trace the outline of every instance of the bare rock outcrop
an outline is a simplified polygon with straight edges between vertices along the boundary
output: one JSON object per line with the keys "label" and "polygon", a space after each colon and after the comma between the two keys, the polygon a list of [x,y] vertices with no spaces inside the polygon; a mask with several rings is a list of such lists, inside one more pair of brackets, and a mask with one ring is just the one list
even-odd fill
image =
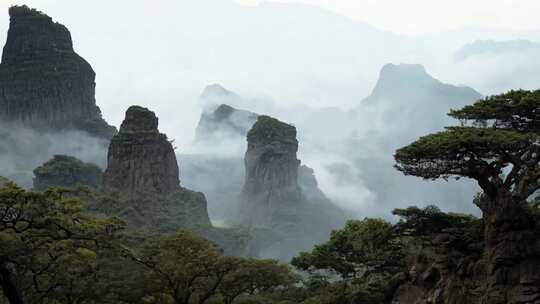
{"label": "bare rock outcrop", "polygon": [[122,124],[119,133],[112,138],[109,148],[108,157],[108,165],[104,177],[104,187],[106,191],[119,191],[126,194],[135,195],[139,193],[166,193],[175,191],[180,188],[179,175],[179,170],[173,147],[165,134],[159,133],[158,128],[158,119],[153,111],[137,106],[131,106],[126,112],[125,119]]}
{"label": "bare rock outcrop", "polygon": [[117,130],[103,120],[95,99],[95,73],[90,65],[74,51],[70,33],[64,25],[54,22],[52,18],[39,11],[23,6],[14,6],[9,9],[10,23],[7,40],[4,47],[0,67],[0,120],[18,123],[41,130],[62,130],[71,129],[85,131],[96,137],[111,138]]}
{"label": "bare rock outcrop", "polygon": [[248,147],[245,156],[245,179],[240,198],[239,214],[238,219],[240,223],[249,227],[253,235],[250,246],[250,250],[253,255],[265,258],[278,258],[284,261],[288,261],[299,252],[308,250],[316,244],[324,241],[332,230],[341,227],[345,221],[344,213],[327,198],[318,187],[313,170],[305,166],[300,166],[300,161],[297,157],[298,145],[297,132],[295,127],[268,116],[263,115],[258,117],[257,121],[247,134]]}
{"label": "bare rock outcrop", "polygon": [[[399,304],[501,304],[505,303],[518,304],[540,304],[540,234],[540,216],[536,210],[528,210],[531,220],[525,229],[516,230],[510,229],[497,231],[498,247],[490,244],[492,237],[489,231],[486,233],[487,220],[452,214],[445,215],[446,221],[441,221],[439,217],[432,216],[431,224],[421,215],[408,215],[409,221],[404,224],[400,222],[397,227],[407,238],[407,271],[395,276],[400,279],[392,303]],[[414,229],[401,229],[411,223],[416,223]]]}
{"label": "bare rock outcrop", "polygon": [[114,214],[118,214],[127,220],[131,227],[145,229],[150,231],[167,232],[185,229],[200,231],[206,231],[211,228],[206,199],[203,193],[195,192],[180,186],[178,165],[173,146],[165,134],[160,133],[158,129],[158,119],[154,113],[146,108],[138,106],[131,106],[127,111],[119,132],[112,138],[108,153],[108,165],[103,176],[103,186],[104,192],[110,195],[117,201],[114,206],[108,206]]}
{"label": "bare rock outcrop", "polygon": [[298,170],[301,162],[297,159],[298,142],[296,138],[296,128],[271,117],[267,116],[259,116],[257,121],[247,135],[248,147],[245,156],[245,164],[246,174],[244,187],[242,192],[241,221],[250,226],[268,226],[273,220],[274,213],[285,206],[299,204],[301,200],[301,192],[298,182]]}

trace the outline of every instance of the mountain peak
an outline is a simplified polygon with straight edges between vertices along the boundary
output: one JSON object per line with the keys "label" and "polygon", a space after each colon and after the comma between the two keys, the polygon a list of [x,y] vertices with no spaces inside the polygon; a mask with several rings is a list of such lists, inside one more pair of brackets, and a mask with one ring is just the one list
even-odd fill
{"label": "mountain peak", "polygon": [[158,132],[158,119],[155,113],[146,108],[139,106],[130,106],[126,112],[125,119],[121,125],[120,132]]}
{"label": "mountain peak", "polygon": [[9,8],[9,15],[11,18],[22,17],[42,17],[50,20],[51,18],[42,12],[38,10],[31,8],[26,5],[14,5]]}
{"label": "mountain peak", "polygon": [[419,64],[387,64],[382,68],[380,73],[379,82],[392,81],[402,81],[407,79],[411,79],[413,81],[423,80],[424,81],[434,82],[438,81],[428,74],[424,66]]}
{"label": "mountain peak", "polygon": [[430,75],[426,70],[424,66],[419,64],[387,64],[381,69],[379,78],[375,87],[371,95],[368,99],[372,99],[381,96],[388,96],[389,94],[398,96],[402,94],[402,92],[409,92],[413,90],[433,88],[440,86],[444,86],[444,84]]}
{"label": "mountain peak", "polygon": [[93,136],[110,139],[117,130],[104,121],[95,99],[95,72],[87,61],[74,52],[71,34],[65,26],[52,20],[52,18],[37,10],[24,6],[14,6],[9,9],[10,21],[7,38],[3,51],[0,67],[0,119],[9,122],[17,122],[29,127],[41,130],[62,130],[71,129],[84,131]]}
{"label": "mountain peak", "polygon": [[69,53],[73,52],[73,46],[70,31],[63,25],[53,21],[51,17],[42,12],[24,5],[22,6],[13,6],[9,9],[10,21],[10,27],[8,33],[8,39],[4,47],[2,62],[7,63],[20,62],[22,57],[29,60],[35,60],[36,57],[41,58],[49,58],[55,56],[59,56],[64,53]]}
{"label": "mountain peak", "polygon": [[237,95],[233,92],[228,90],[221,85],[219,84],[213,84],[205,87],[201,96],[202,99],[210,97],[220,97],[231,96],[235,96]]}
{"label": "mountain peak", "polygon": [[131,195],[142,193],[171,193],[179,189],[179,169],[173,146],[168,140],[166,135],[158,132],[158,119],[155,113],[146,108],[138,106],[131,106],[127,111],[119,132],[112,138],[108,152],[108,163],[103,179],[104,190],[111,192],[117,191]]}

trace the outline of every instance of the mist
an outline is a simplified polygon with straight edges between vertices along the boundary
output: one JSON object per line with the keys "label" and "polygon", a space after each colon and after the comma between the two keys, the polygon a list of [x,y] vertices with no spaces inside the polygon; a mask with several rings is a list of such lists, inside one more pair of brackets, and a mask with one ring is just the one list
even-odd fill
{"label": "mist", "polygon": [[93,163],[104,169],[107,163],[107,157],[108,141],[103,139],[93,137],[84,132],[78,131],[40,131],[15,124],[9,123],[0,123],[0,175],[9,179],[26,188],[31,188],[34,176],[33,170],[58,154],[74,156],[83,161]]}
{"label": "mist", "polygon": [[[408,105],[395,98],[369,105],[363,101],[372,94],[384,65],[390,63],[422,64],[430,75],[444,83],[469,86],[484,96],[516,88],[536,88],[540,80],[537,49],[515,49],[497,53],[485,52],[472,55],[457,61],[455,53],[477,40],[503,41],[513,39],[540,41],[540,31],[491,30],[464,27],[454,31],[412,36],[381,30],[375,26],[315,6],[267,2],[254,6],[243,6],[233,1],[221,0],[178,1],[164,0],[152,5],[140,0],[76,2],[72,1],[30,0],[0,4],[5,16],[0,23],[0,40],[5,40],[8,25],[7,10],[10,4],[24,3],[42,10],[70,29],[76,51],[88,61],[97,73],[97,102],[108,122],[118,127],[128,106],[138,104],[154,110],[160,121],[160,131],[175,139],[182,184],[205,193],[209,199],[209,213],[215,221],[227,218],[231,212],[227,204],[237,195],[243,180],[243,158],[246,148],[245,138],[220,134],[220,143],[195,141],[195,131],[202,113],[221,103],[256,113],[269,115],[296,126],[300,143],[299,159],[314,170],[321,189],[337,205],[349,211],[350,217],[389,216],[393,208],[414,205],[439,204],[443,210],[479,214],[470,201],[477,188],[469,181],[428,183],[413,177],[404,177],[392,168],[394,150],[424,134],[440,130],[454,121],[444,117],[447,112],[464,104],[447,104],[420,112],[413,110],[393,114],[389,112],[397,103],[403,108]],[[58,153],[69,154],[105,167],[107,143],[76,133],[43,134],[24,129],[5,129],[6,140],[21,139],[15,144],[3,145],[0,166],[6,176],[23,176],[27,186],[31,170]],[[199,97],[207,85],[218,83],[239,96],[210,102]],[[209,167],[223,168],[223,173],[210,181],[194,174]],[[233,159],[234,169],[218,164],[222,158]],[[234,177],[225,183],[229,174]],[[445,99],[444,92],[437,98]]]}

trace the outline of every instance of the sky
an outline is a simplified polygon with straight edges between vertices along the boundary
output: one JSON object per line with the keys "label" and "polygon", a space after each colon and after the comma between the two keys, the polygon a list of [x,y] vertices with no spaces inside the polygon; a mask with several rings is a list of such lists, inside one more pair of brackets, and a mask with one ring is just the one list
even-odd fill
{"label": "sky", "polygon": [[[25,4],[43,11],[70,30],[76,52],[88,61],[96,72],[96,99],[105,119],[118,127],[128,106],[135,105],[147,107],[159,117],[159,130],[175,141],[180,155],[194,154],[193,139],[204,105],[199,97],[206,86],[217,83],[245,98],[239,108],[276,117],[299,126],[299,158],[315,169],[322,189],[330,195],[347,194],[346,204],[358,206],[358,210],[387,215],[391,206],[370,208],[378,202],[370,185],[369,172],[354,157],[382,157],[391,178],[398,174],[392,168],[392,149],[381,150],[394,141],[394,126],[416,135],[432,130],[419,130],[411,114],[411,125],[403,126],[384,116],[345,119],[349,114],[366,112],[364,100],[374,90],[383,67],[389,64],[421,64],[428,74],[446,84],[469,86],[483,95],[494,94],[517,88],[536,89],[540,81],[540,32],[535,12],[540,11],[540,0],[459,0],[451,1],[429,0],[289,0],[258,2],[239,0],[0,0],[0,43],[5,42],[9,25],[7,10],[12,4]],[[519,49],[506,47],[497,41],[527,39],[534,47]],[[354,166],[351,175],[359,176],[342,185],[338,170]],[[375,140],[351,143],[351,153],[348,142],[358,129]],[[452,211],[470,211],[470,202],[457,197]],[[387,102],[388,108],[410,106],[401,96]],[[395,204],[417,204],[416,197],[402,197]],[[495,40],[494,44],[473,44],[478,40]],[[214,145],[204,152],[218,153]],[[469,55],[457,60],[457,52]],[[36,164],[51,157],[45,154]],[[413,76],[401,81],[413,83]],[[378,105],[377,109],[384,113],[385,106]],[[371,134],[374,124],[381,127]],[[92,153],[80,157],[95,157]],[[402,179],[392,179],[397,184]],[[236,155],[243,156],[243,150]]]}
{"label": "sky", "polygon": [[[536,0],[403,0],[281,0],[276,2],[291,3],[298,2],[317,6],[331,10],[353,19],[366,22],[385,30],[403,34],[421,34],[453,30],[464,27],[475,27],[499,29],[526,30],[538,29],[537,18],[531,12],[540,10],[540,1]],[[256,5],[261,0],[238,0],[238,2],[249,5]]]}

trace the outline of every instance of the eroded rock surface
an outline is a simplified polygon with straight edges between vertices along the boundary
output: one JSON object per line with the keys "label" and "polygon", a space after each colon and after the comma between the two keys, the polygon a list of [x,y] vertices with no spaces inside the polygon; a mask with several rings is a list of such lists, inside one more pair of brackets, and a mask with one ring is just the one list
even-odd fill
{"label": "eroded rock surface", "polygon": [[207,210],[207,203],[204,194],[181,187],[179,179],[179,169],[173,146],[165,134],[160,133],[158,129],[158,120],[155,113],[146,108],[138,106],[131,106],[126,112],[125,118],[118,133],[112,139],[109,147],[108,158],[108,165],[103,177],[103,187],[106,193],[110,194],[116,202],[111,206],[107,206],[107,212],[120,215],[127,220],[132,227],[161,232],[167,232],[185,229],[207,231],[211,226]]}
{"label": "eroded rock surface", "polygon": [[267,116],[259,116],[257,121],[247,135],[248,147],[245,157],[245,165],[246,173],[245,182],[242,194],[241,218],[242,222],[250,226],[266,226],[271,223],[274,213],[286,205],[299,204],[301,197],[301,192],[298,182],[298,170],[300,162],[297,158],[298,142],[296,138],[296,128],[271,117]]}
{"label": "eroded rock surface", "polygon": [[264,258],[276,258],[287,261],[299,252],[311,249],[313,245],[320,243],[327,239],[331,231],[340,227],[345,223],[345,217],[343,211],[334,205],[326,197],[318,187],[313,170],[305,166],[300,167],[300,161],[297,157],[298,143],[296,138],[297,132],[295,127],[268,116],[259,116],[257,121],[247,134],[248,147],[245,156],[245,180],[240,200],[239,221],[250,228],[253,235],[250,246],[252,254]]}
{"label": "eroded rock surface", "polygon": [[166,193],[175,191],[180,188],[179,175],[179,170],[173,147],[165,134],[159,133],[158,128],[158,119],[153,111],[138,106],[131,106],[126,112],[125,119],[122,124],[119,133],[112,138],[109,148],[108,157],[108,165],[104,177],[104,186],[106,191],[118,191],[132,195],[139,193]]}
{"label": "eroded rock surface", "polygon": [[[495,233],[490,230],[494,222],[488,223],[489,219],[473,219],[463,221],[463,216],[451,216],[457,220],[439,227],[421,226],[422,231],[409,242],[407,259],[408,263],[407,272],[396,276],[399,280],[393,303],[398,304],[498,304],[506,303],[519,304],[540,304],[540,218],[536,211],[527,211],[532,222],[518,230],[507,224]],[[513,222],[520,222],[519,217]]]}
{"label": "eroded rock surface", "polygon": [[9,9],[10,25],[0,67],[0,120],[17,123],[42,130],[59,130],[72,129],[85,131],[96,137],[111,138],[117,130],[102,119],[100,109],[96,106],[95,93],[95,73],[90,65],[74,51],[70,33],[64,25],[54,22],[52,18],[39,11],[23,6],[14,6]]}

